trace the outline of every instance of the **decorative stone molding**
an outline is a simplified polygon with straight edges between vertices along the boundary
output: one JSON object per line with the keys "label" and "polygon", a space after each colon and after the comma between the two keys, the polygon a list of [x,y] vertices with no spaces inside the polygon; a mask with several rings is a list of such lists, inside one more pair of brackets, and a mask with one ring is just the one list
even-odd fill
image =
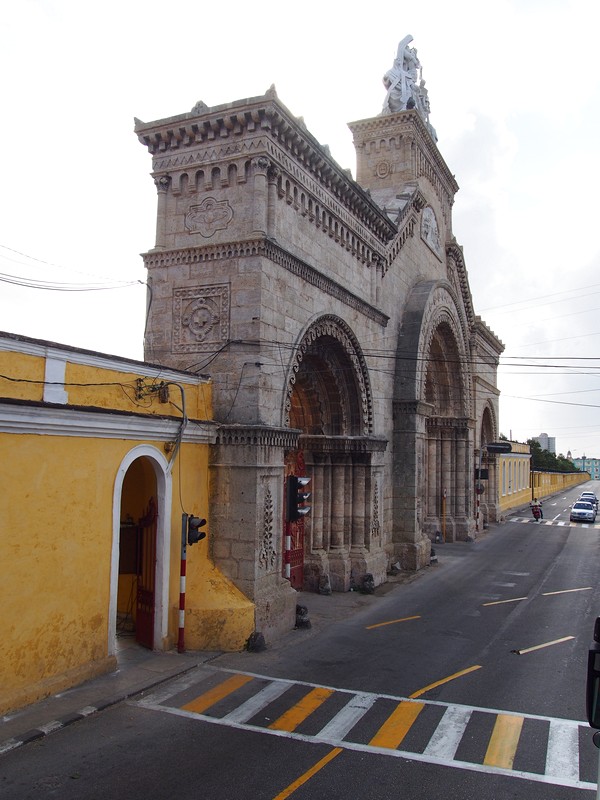
{"label": "decorative stone molding", "polygon": [[229,425],[221,425],[218,430],[215,444],[222,445],[246,447],[250,446],[259,447],[276,447],[288,450],[297,449],[299,436],[302,431],[286,428],[275,428],[263,426]]}
{"label": "decorative stone molding", "polygon": [[171,179],[169,175],[160,175],[153,178],[158,193],[166,193],[171,183]]}
{"label": "decorative stone molding", "polygon": [[173,289],[173,352],[186,353],[203,351],[207,346],[213,347],[215,344],[228,342],[229,336],[230,289],[228,284]]}
{"label": "decorative stone molding", "polygon": [[373,483],[372,510],[372,514],[370,531],[371,539],[375,539],[381,536],[380,504],[380,489],[379,480],[375,479]]}
{"label": "decorative stone molding", "polygon": [[362,407],[362,428],[365,435],[372,431],[373,412],[371,392],[368,369],[358,341],[349,326],[341,319],[332,315],[326,315],[311,325],[304,335],[294,355],[286,393],[285,410],[285,424],[290,425],[291,400],[297,375],[304,356],[313,343],[322,337],[326,336],[336,339],[341,345],[353,367]]}
{"label": "decorative stone molding", "polygon": [[439,233],[439,229],[434,210],[431,206],[427,206],[422,210],[421,223],[421,238],[437,257],[441,262],[443,255],[443,251],[440,240]]}
{"label": "decorative stone molding", "polygon": [[259,559],[259,564],[266,570],[273,570],[276,560],[276,550],[274,544],[274,534],[273,523],[274,519],[273,498],[269,487],[266,487],[263,511],[263,528],[260,539]]}
{"label": "decorative stone molding", "polygon": [[387,449],[388,439],[377,437],[347,437],[343,436],[339,437],[323,436],[301,435],[299,442],[303,450],[317,455],[338,454],[359,454],[383,452]]}
{"label": "decorative stone molding", "polygon": [[375,307],[348,291],[340,284],[325,276],[315,268],[285,250],[273,241],[260,238],[225,244],[166,251],[152,251],[143,255],[144,263],[147,269],[176,266],[184,264],[204,263],[243,257],[264,256],[285,269],[348,306],[356,310],[383,327],[387,326],[389,317]]}
{"label": "decorative stone molding", "polygon": [[226,229],[232,221],[234,214],[233,210],[227,201],[218,201],[212,197],[208,197],[199,205],[192,205],[186,214],[184,222],[186,230],[191,234],[200,233],[203,237],[208,238],[212,237],[217,231]]}

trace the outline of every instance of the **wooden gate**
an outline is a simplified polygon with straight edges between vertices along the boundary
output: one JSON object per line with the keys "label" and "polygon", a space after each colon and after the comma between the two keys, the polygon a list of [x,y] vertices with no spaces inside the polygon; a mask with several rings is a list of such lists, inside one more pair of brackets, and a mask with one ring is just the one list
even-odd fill
{"label": "wooden gate", "polygon": [[138,643],[153,650],[154,640],[155,593],[156,553],[157,514],[155,501],[151,497],[147,510],[138,523],[137,551],[137,593],[135,638]]}

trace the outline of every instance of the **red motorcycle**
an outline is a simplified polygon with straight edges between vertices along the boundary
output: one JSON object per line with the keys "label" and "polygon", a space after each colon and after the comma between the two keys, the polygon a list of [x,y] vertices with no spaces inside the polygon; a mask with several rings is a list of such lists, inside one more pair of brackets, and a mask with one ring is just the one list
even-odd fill
{"label": "red motorcycle", "polygon": [[536,521],[539,521],[541,517],[541,510],[539,506],[537,505],[533,505],[532,508],[532,512],[533,516]]}

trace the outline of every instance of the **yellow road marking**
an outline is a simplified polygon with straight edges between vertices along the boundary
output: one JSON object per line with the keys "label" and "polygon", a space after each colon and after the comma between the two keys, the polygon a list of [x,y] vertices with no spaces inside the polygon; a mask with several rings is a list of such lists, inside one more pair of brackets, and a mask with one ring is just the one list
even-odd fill
{"label": "yellow road marking", "polygon": [[202,713],[207,709],[230,694],[234,691],[253,679],[251,676],[241,675],[235,675],[191,701],[181,708],[185,710],[197,713]]}
{"label": "yellow road marking", "polygon": [[559,594],[575,592],[591,590],[593,587],[581,587],[583,588],[578,588],[558,591],[550,592],[543,593],[543,597],[544,596],[560,595]]}
{"label": "yellow road marking", "polygon": [[476,665],[469,668],[465,669],[433,683],[408,696],[411,698],[415,698],[419,697],[430,690],[462,676],[468,674],[481,668],[481,665]]}
{"label": "yellow road marking", "polygon": [[419,614],[415,616],[411,616],[379,623],[368,626],[365,627],[368,630],[384,626],[412,620],[421,618]]}
{"label": "yellow road marking", "polygon": [[291,784],[279,794],[274,797],[273,800],[284,800],[290,796],[294,791],[305,783],[315,774],[319,771],[338,755],[343,752],[343,748],[334,748],[332,751]]}
{"label": "yellow road marking", "polygon": [[520,655],[535,651],[541,649],[560,643],[571,640],[575,638],[574,636],[567,636],[562,638],[527,648],[511,651]]}
{"label": "yellow road marking", "polygon": [[271,729],[292,732],[300,724],[330,696],[334,693],[334,690],[322,688],[316,688],[311,691],[296,704],[276,720],[268,727]]}
{"label": "yellow road marking", "polygon": [[524,720],[522,716],[500,715],[497,718],[484,760],[484,765],[508,769],[512,769],[513,764]]}
{"label": "yellow road marking", "polygon": [[369,743],[369,745],[392,749],[396,749],[403,740],[421,711],[425,705],[424,703],[403,701],[397,707]]}
{"label": "yellow road marking", "polygon": [[488,602],[481,605],[486,606],[491,606],[501,604],[516,602],[522,601],[527,599],[527,597],[520,597],[516,598],[504,600]]}

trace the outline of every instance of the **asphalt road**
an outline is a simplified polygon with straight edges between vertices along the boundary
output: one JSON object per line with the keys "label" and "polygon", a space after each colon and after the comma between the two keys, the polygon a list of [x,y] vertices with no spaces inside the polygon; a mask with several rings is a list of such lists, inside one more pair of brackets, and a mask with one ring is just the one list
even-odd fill
{"label": "asphalt road", "polygon": [[[598,756],[585,721],[585,668],[594,621],[600,611],[598,527],[568,524],[568,510],[578,491],[544,503],[545,523],[534,523],[527,511],[492,529],[476,542],[438,545],[439,562],[408,583],[383,590],[350,617],[332,622],[324,631],[298,630],[264,653],[227,654],[152,692],[89,718],[0,758],[0,797],[5,798],[188,798],[275,800],[399,798],[426,799],[449,796],[454,800],[522,798],[560,800],[595,797]],[[310,611],[310,594],[301,597]]]}

